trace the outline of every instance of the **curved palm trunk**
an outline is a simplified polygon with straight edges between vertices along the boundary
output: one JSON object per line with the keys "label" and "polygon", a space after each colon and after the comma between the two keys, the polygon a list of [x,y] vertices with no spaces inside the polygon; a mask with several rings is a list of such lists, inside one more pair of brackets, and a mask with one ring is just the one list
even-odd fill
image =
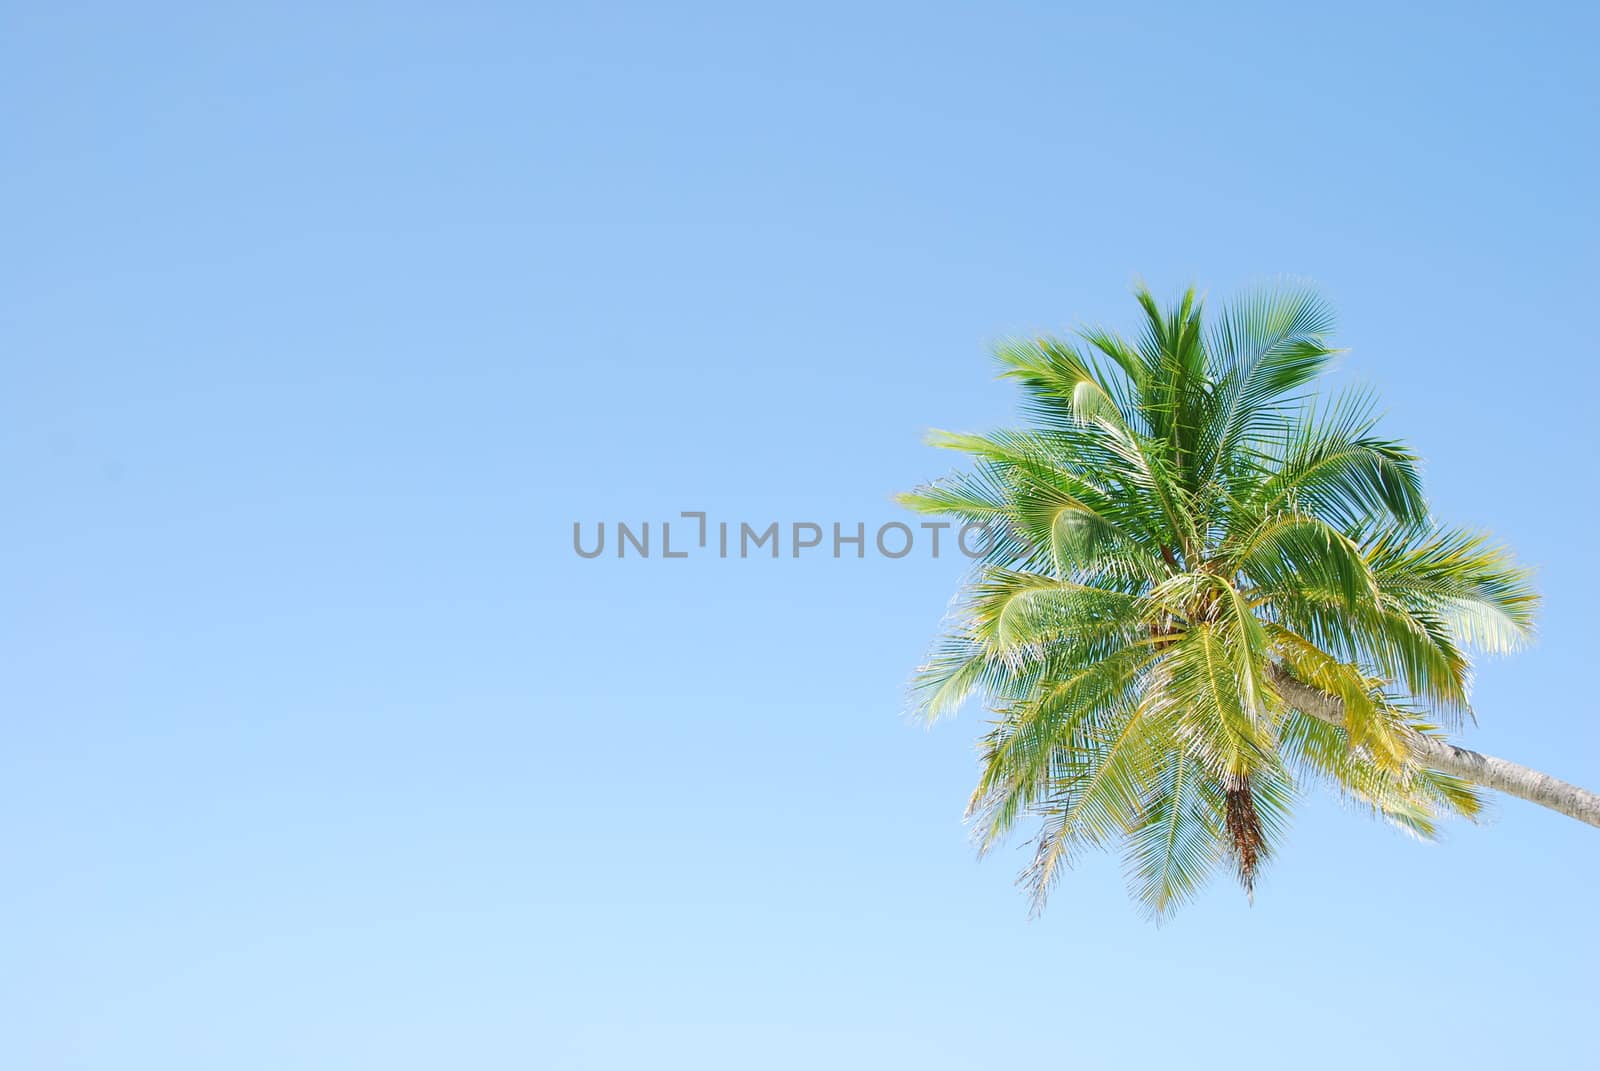
{"label": "curved palm trunk", "polygon": [[[1517,763],[1478,753],[1435,738],[1417,736],[1409,743],[1413,755],[1426,766],[1543,806],[1600,828],[1600,795]],[[1295,708],[1310,716],[1335,725],[1343,725],[1344,709],[1340,700],[1298,680],[1280,666],[1269,666],[1269,673],[1280,694]]]}

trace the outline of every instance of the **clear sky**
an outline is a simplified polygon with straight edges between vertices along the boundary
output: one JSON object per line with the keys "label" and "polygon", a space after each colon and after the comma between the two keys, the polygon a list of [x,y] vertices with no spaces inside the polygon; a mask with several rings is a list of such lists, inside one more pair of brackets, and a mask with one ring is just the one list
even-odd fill
{"label": "clear sky", "polygon": [[1581,1066],[1593,1062],[1600,834],[1517,801],[1427,847],[1323,799],[1308,802],[1251,907],[1223,881],[1160,930],[1139,918],[1109,857],[1075,871],[1038,922],[1012,883],[1022,851],[976,862],[960,822],[980,714],[926,732],[903,719],[903,689],[961,576],[961,559],[580,560],[570,526],[708,510],[714,519],[882,523],[902,517],[889,498],[954,462],[920,443],[927,426],[982,430],[1014,419],[1016,398],[992,377],[985,342],[1010,331],[1132,321],[1131,282],[1226,294],[1280,273],[1315,280],[1341,310],[1342,379],[1370,382],[1423,455],[1440,515],[1493,528],[1536,565],[1547,600],[1538,647],[1482,668],[1472,745],[1600,786],[1595,686],[1597,139],[1596,17],[1572,3],[1465,6],[1033,6],[10,5],[4,11],[0,136],[0,496],[0,1066],[22,1070],[1140,1067]]}

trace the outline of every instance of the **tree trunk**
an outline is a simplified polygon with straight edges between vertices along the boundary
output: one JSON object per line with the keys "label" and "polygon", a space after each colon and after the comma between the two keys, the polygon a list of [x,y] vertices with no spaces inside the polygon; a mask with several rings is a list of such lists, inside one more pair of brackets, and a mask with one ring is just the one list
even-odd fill
{"label": "tree trunk", "polygon": [[[1441,739],[1418,735],[1409,740],[1410,753],[1423,765],[1540,805],[1600,828],[1600,795],[1522,765],[1455,746]],[[1344,721],[1344,708],[1340,700],[1298,680],[1281,667],[1272,664],[1268,672],[1280,694],[1294,707],[1307,715],[1341,727]]]}

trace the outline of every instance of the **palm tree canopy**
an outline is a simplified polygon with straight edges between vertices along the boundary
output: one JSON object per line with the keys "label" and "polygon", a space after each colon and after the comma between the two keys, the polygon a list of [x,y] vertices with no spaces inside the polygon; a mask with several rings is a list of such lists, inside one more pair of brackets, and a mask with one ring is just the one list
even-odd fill
{"label": "palm tree canopy", "polygon": [[[1313,388],[1332,358],[1330,309],[1310,290],[1277,288],[1246,296],[1209,317],[1192,290],[1165,310],[1144,288],[1136,292],[1143,320],[1136,339],[1093,328],[1073,338],[1012,338],[995,347],[1003,375],[1021,384],[1032,426],[982,435],[934,433],[934,443],[971,454],[976,465],[900,497],[909,508],[987,526],[990,546],[961,593],[960,612],[913,682],[919,712],[933,720],[982,693],[993,711],[968,812],[983,851],[1006,838],[1023,819],[1039,820],[1033,857],[1022,878],[1038,906],[1081,850],[1121,846],[1131,894],[1157,918],[1193,895],[1218,864],[1229,863],[1247,892],[1284,833],[1297,792],[1320,781],[1415,835],[1432,838],[1441,814],[1476,815],[1482,803],[1474,785],[1418,764],[1406,742],[1454,726],[1469,712],[1470,651],[1509,651],[1530,636],[1537,599],[1525,570],[1481,534],[1439,524],[1430,516],[1413,451],[1379,432],[1370,396],[1358,391],[1320,399]],[[1337,727],[1295,708],[1274,683],[1283,673],[1344,702],[1345,720]]]}

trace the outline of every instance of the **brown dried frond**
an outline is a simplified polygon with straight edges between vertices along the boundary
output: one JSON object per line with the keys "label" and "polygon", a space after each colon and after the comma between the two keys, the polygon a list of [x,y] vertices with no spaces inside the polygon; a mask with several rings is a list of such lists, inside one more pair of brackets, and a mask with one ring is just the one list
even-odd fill
{"label": "brown dried frond", "polygon": [[1265,846],[1264,832],[1248,777],[1238,779],[1237,786],[1225,789],[1225,811],[1226,825],[1230,840],[1230,849],[1235,861],[1239,880],[1252,902],[1254,878]]}

